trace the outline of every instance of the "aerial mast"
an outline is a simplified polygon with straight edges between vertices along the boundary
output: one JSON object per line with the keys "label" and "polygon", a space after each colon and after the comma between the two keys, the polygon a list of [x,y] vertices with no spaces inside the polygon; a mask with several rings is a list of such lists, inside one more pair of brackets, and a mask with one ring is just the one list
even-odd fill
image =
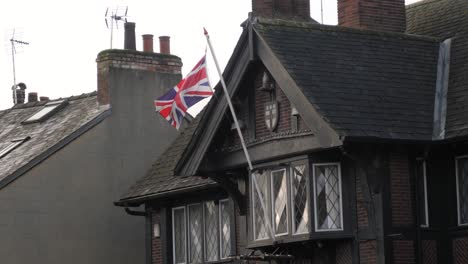
{"label": "aerial mast", "polygon": [[111,34],[110,35],[110,47],[112,50],[113,46],[113,38],[114,22],[118,30],[118,23],[119,21],[123,21],[127,22],[128,5],[125,9],[117,7],[115,9],[111,9],[107,8],[105,14],[105,20],[106,26],[109,30],[109,24],[108,20],[109,18],[111,24],[110,27]]}
{"label": "aerial mast", "polygon": [[16,74],[16,69],[15,54],[17,53],[16,48],[17,45],[21,46],[24,45],[29,45],[29,42],[27,42],[17,39],[15,35],[16,31],[16,29],[13,29],[12,35],[10,39],[9,39],[11,47],[12,62],[13,76],[13,80],[14,80],[12,88],[14,104],[17,104],[16,87],[17,89]]}

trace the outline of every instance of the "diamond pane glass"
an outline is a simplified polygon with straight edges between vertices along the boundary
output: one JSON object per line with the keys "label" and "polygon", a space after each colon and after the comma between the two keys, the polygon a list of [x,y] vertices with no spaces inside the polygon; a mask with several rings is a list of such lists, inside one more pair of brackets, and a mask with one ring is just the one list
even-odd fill
{"label": "diamond pane glass", "polygon": [[316,226],[317,230],[338,230],[342,228],[341,213],[341,185],[338,165],[319,165],[315,167],[314,177],[315,175],[315,187],[316,215],[317,221]]}
{"label": "diamond pane glass", "polygon": [[188,206],[189,214],[189,241],[190,263],[200,263],[203,261],[202,254],[202,246],[203,242],[202,229],[202,208],[201,204],[192,205]]}
{"label": "diamond pane glass", "polygon": [[459,205],[459,220],[460,224],[467,224],[468,222],[468,158],[460,158],[457,162],[458,166],[457,171],[458,169],[458,185]]}
{"label": "diamond pane glass", "polygon": [[305,171],[306,167],[305,165],[301,165],[292,167],[292,192],[293,214],[293,230],[296,234],[309,232],[309,212],[308,214],[309,206],[309,201],[307,193],[307,185]]}
{"label": "diamond pane glass", "polygon": [[214,261],[218,260],[218,216],[218,206],[213,201],[205,203],[205,261]]}
{"label": "diamond pane glass", "polygon": [[185,230],[186,232],[185,223],[185,208],[179,208],[177,209],[173,209],[173,240],[174,246],[173,250],[174,256],[174,263],[178,264],[181,263],[186,263],[186,237]]}
{"label": "diamond pane glass", "polygon": [[254,237],[255,240],[264,239],[268,238],[267,225],[267,221],[269,221],[267,211],[267,202],[268,180],[265,173],[262,174],[258,173],[253,173],[252,176],[253,209]]}
{"label": "diamond pane glass", "polygon": [[225,258],[230,256],[231,254],[231,230],[230,228],[231,224],[230,219],[230,204],[228,200],[224,201],[220,201],[220,231],[221,245],[220,243],[221,249],[221,258]]}
{"label": "diamond pane glass", "polygon": [[284,169],[282,170],[274,171],[271,173],[272,181],[271,179],[272,188],[272,192],[273,202],[272,206],[273,210],[274,228],[275,234],[284,234],[288,233],[287,200],[287,183],[286,170]]}

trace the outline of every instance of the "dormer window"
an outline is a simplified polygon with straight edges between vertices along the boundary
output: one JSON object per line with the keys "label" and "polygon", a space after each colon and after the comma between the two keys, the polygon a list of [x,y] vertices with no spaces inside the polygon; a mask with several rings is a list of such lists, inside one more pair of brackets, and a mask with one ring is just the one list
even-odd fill
{"label": "dormer window", "polygon": [[2,149],[0,151],[0,158],[2,158],[19,146],[26,141],[30,139],[29,135],[28,137],[21,138],[12,140]]}
{"label": "dormer window", "polygon": [[23,124],[31,123],[36,122],[41,122],[47,119],[68,104],[68,101],[64,100],[60,100],[60,101],[51,102],[47,103],[44,107],[24,121],[23,120]]}

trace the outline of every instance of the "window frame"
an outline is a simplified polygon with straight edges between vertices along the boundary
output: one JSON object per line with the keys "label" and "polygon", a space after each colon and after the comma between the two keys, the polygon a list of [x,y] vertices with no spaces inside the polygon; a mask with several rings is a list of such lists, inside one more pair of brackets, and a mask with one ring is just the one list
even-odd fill
{"label": "window frame", "polygon": [[[252,216],[252,228],[253,232],[252,237],[253,237],[253,241],[264,241],[272,239],[269,235],[267,237],[258,239],[254,236],[256,236],[256,221],[255,204],[254,193],[256,192],[254,184],[253,173],[251,173],[251,198],[252,208],[251,212]],[[269,206],[268,200],[270,199],[269,194],[270,193],[267,187],[266,199],[264,196],[265,202],[265,204],[267,212],[265,213],[264,211],[264,215],[268,217],[271,210]],[[269,219],[265,219],[265,226],[267,229],[272,228],[270,222],[269,224],[270,219],[268,218]],[[269,185],[268,181],[269,179],[268,175],[263,173],[258,175],[263,176],[267,177],[267,186]],[[266,232],[269,233],[268,230]]]}
{"label": "window frame", "polygon": [[[290,195],[289,200],[290,198],[291,214],[291,236],[297,236],[306,235],[310,234],[312,229],[311,226],[311,213],[312,215],[311,208],[311,200],[310,181],[310,177],[307,177],[307,175],[310,175],[310,172],[308,164],[308,160],[303,160],[303,162],[291,162],[289,169],[290,176],[289,178],[290,182],[289,186],[290,190]],[[295,225],[295,206],[294,202],[295,198],[294,193],[294,181],[292,177],[294,177],[294,168],[300,166],[304,166],[304,173],[306,188],[306,196],[308,204],[306,211],[308,215],[307,232],[296,232],[297,227]]]}
{"label": "window frame", "polygon": [[9,144],[4,148],[0,150],[0,159],[6,156],[11,152],[17,148],[25,142],[31,138],[28,136],[26,137],[13,139],[9,141]]}
{"label": "window frame", "polygon": [[[54,101],[46,103],[41,109],[35,112],[26,118],[22,123],[23,124],[27,124],[45,121],[46,120],[57,112],[63,108],[68,104],[68,100],[60,100],[58,101]],[[33,119],[32,118],[46,108],[50,108],[51,109],[40,116]]]}
{"label": "window frame", "polygon": [[[313,163],[312,166],[312,172],[313,192],[312,192],[314,204],[314,210],[313,208],[312,213],[314,216],[314,231],[318,233],[331,232],[340,232],[344,231],[343,208],[343,193],[342,184],[343,184],[341,172],[341,163],[339,162],[330,162],[326,163]],[[340,200],[340,221],[341,227],[338,229],[318,229],[317,208],[316,182],[315,168],[319,166],[333,166],[336,165],[338,169],[339,188]]]}
{"label": "window frame", "polygon": [[[187,232],[187,211],[186,206],[178,206],[180,207],[175,207],[171,208],[172,216],[172,220],[171,218],[172,224],[172,246],[173,264],[188,264],[188,246],[187,239],[188,241]],[[174,214],[176,210],[180,210],[181,209],[185,210],[184,211],[184,231],[185,251],[184,258],[185,262],[177,263],[176,260],[175,239],[175,224],[174,226],[175,219]]]}
{"label": "window frame", "polygon": [[[270,189],[269,191],[270,193],[269,198],[270,196],[271,216],[271,226],[273,230],[273,235],[276,237],[274,238],[290,235],[290,231],[292,231],[289,227],[290,222],[289,217],[290,219],[290,214],[289,210],[291,210],[289,203],[290,203],[288,194],[291,193],[288,189],[289,178],[290,178],[287,168],[288,167],[280,167],[278,168],[269,170],[269,185]],[[275,213],[276,215],[275,208],[275,203],[273,195],[273,183],[274,185],[273,178],[273,173],[276,172],[281,172],[279,171],[284,171],[284,176],[286,180],[286,187],[285,185],[286,191],[285,197],[286,199],[286,232],[277,234],[276,232]]]}
{"label": "window frame", "polygon": [[[430,226],[429,212],[428,199],[427,179],[427,163],[425,159],[421,158],[417,158],[417,162],[421,162],[422,164],[422,175],[423,179],[424,197],[424,208],[425,212],[424,216],[425,218],[424,220],[425,224],[420,224],[421,229],[422,228],[429,228]],[[417,179],[417,183],[419,184],[419,179]],[[419,177],[419,175],[416,176]],[[418,206],[420,206],[419,203]]]}
{"label": "window frame", "polygon": [[[232,220],[232,216],[231,211],[232,201],[229,200],[231,199],[225,198],[227,199],[222,199],[218,200],[218,259],[220,259],[216,261],[223,260],[225,260],[229,258],[229,256],[223,257],[222,243],[222,232],[221,228],[222,224],[222,214],[221,203],[226,202],[227,202],[230,207],[228,212],[230,215],[230,220]],[[230,240],[231,242],[230,249],[232,255],[232,231],[231,226],[232,222],[230,222],[230,231],[229,229],[230,235]]]}
{"label": "window frame", "polygon": [[459,184],[459,177],[458,164],[460,159],[468,159],[468,155],[465,155],[461,156],[456,156],[455,159],[455,166],[456,182],[456,186],[457,212],[457,222],[458,226],[468,226],[468,221],[465,223],[461,223],[460,205],[461,205],[460,197]]}
{"label": "window frame", "polygon": [[[191,264],[214,263],[226,261],[232,255],[236,253],[235,244],[236,246],[235,233],[235,229],[232,228],[235,224],[234,206],[233,201],[229,198],[225,198],[221,199],[214,199],[206,200],[170,207],[171,213],[172,245],[172,264]],[[196,205],[201,205],[201,232],[202,230],[201,239],[201,262],[191,263],[191,252],[189,228],[190,228],[190,207]],[[206,235],[205,204],[209,202],[214,202],[217,208],[215,210],[216,214],[215,218],[216,220],[217,244],[216,246],[218,251],[216,256],[216,260],[206,260]],[[185,262],[176,263],[175,236],[175,220],[174,215],[175,211],[184,209],[184,233],[185,253],[184,258]],[[228,203],[227,213],[229,214],[230,228],[230,255],[222,258],[221,245],[221,203]]]}

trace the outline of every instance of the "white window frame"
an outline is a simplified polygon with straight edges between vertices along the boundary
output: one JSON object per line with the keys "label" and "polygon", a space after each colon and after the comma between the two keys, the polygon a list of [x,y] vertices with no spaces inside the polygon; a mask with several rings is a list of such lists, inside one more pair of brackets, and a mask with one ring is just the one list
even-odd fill
{"label": "white window frame", "polygon": [[[313,190],[314,210],[313,215],[314,213],[314,222],[315,232],[339,232],[344,230],[343,211],[343,201],[342,182],[341,167],[341,163],[337,162],[332,162],[334,163],[314,163],[312,166],[313,173],[312,171]],[[317,212],[316,181],[315,168],[321,166],[335,166],[335,164],[338,168],[339,189],[340,195],[340,216],[341,228],[337,229],[319,229],[318,227]]]}
{"label": "white window frame", "polygon": [[[176,207],[172,208],[172,245],[173,259],[173,263],[176,264],[187,264],[188,262],[188,252],[187,233],[187,211],[185,206],[179,206],[181,207]],[[175,240],[174,216],[174,212],[181,209],[185,210],[184,211],[184,232],[185,250],[185,254],[184,258],[185,262],[176,263],[176,259]]]}
{"label": "white window frame", "polygon": [[[43,119],[47,116],[52,112],[54,111],[59,107],[64,105],[66,101],[65,100],[62,100],[58,101],[50,102],[44,105],[41,109],[30,116],[24,121],[22,122],[26,123],[30,123],[37,122]],[[40,116],[39,113],[41,113],[41,114]],[[47,108],[47,111],[44,110],[46,110]],[[41,112],[45,111],[42,113]]]}
{"label": "white window frame", "polygon": [[0,150],[0,158],[2,158],[7,155],[12,151],[18,147],[23,143],[31,137],[23,137],[25,138],[20,138],[11,140],[9,144],[7,146]]}
{"label": "white window frame", "polygon": [[[222,218],[221,203],[226,202],[231,206],[231,201],[228,199],[221,199],[223,200],[219,200],[218,207],[218,235],[219,233],[218,241],[218,245],[219,249],[218,256],[220,260],[228,259],[229,257],[230,256],[224,257],[222,255],[222,227],[221,229],[222,223]],[[231,238],[232,233],[231,226],[231,221],[230,224],[230,236],[231,244],[232,242],[232,236]],[[231,245],[230,253],[232,254],[232,244]],[[230,216],[230,221],[232,220]],[[228,212],[229,214],[232,212]]]}
{"label": "white window frame", "polygon": [[294,185],[293,187],[294,181],[294,168],[300,166],[304,166],[304,170],[305,174],[308,171],[308,167],[307,162],[303,162],[305,163],[291,163],[290,168],[289,166],[290,174],[290,178],[289,176],[290,183],[290,187],[291,215],[291,219],[292,223],[291,224],[292,228],[291,233],[293,235],[300,235],[309,234],[310,232],[311,227],[310,208],[310,193],[309,182],[310,184],[308,177],[305,175],[304,176],[306,180],[306,193],[307,205],[308,205],[306,213],[308,218],[307,228],[308,230],[304,232],[295,232],[296,228],[297,228],[296,225],[294,217],[295,217],[294,190]]}
{"label": "white window frame", "polygon": [[[268,233],[268,236],[264,238],[257,238],[255,237],[256,231],[256,221],[255,204],[254,193],[256,192],[254,184],[254,179],[253,179],[255,172],[250,174],[251,176],[251,186],[252,208],[251,212],[252,214],[252,223],[253,229],[252,227],[253,232],[252,236],[254,241],[263,241],[271,239],[272,239]],[[271,228],[268,225],[270,224],[267,222],[271,220],[269,219],[265,219],[265,227],[266,229]],[[268,202],[268,193],[266,193],[265,206],[267,206]],[[264,215],[268,216],[269,212],[268,211],[263,213],[265,214]],[[258,175],[264,176],[264,174],[260,174]],[[267,174],[265,177],[269,178],[268,177]],[[266,210],[269,210],[269,208],[266,208]]]}
{"label": "white window frame", "polygon": [[425,223],[427,224],[421,224],[420,226],[424,228],[428,228],[430,225],[429,219],[428,202],[427,183],[427,176],[426,165],[427,165],[425,160],[421,158],[418,158],[417,161],[422,161],[423,171],[423,176],[424,194],[424,198],[425,216]]}
{"label": "white window frame", "polygon": [[[286,168],[281,168],[279,169],[271,170],[269,174],[270,186],[270,194],[271,218],[271,226],[273,229],[274,236],[277,237],[284,236],[289,234],[289,219],[290,215],[289,213],[290,207],[289,209],[288,188],[288,174]],[[284,171],[284,176],[286,180],[286,196],[285,194],[286,202],[286,232],[284,233],[276,233],[275,212],[275,204],[273,194],[273,175],[275,172],[279,172],[280,171]]]}
{"label": "white window frame", "polygon": [[468,155],[463,155],[465,156],[457,156],[455,159],[455,163],[456,181],[456,185],[457,203],[457,218],[458,226],[468,226],[468,222],[466,223],[461,223],[460,205],[461,201],[460,201],[459,182],[458,161],[461,159],[468,158]]}

